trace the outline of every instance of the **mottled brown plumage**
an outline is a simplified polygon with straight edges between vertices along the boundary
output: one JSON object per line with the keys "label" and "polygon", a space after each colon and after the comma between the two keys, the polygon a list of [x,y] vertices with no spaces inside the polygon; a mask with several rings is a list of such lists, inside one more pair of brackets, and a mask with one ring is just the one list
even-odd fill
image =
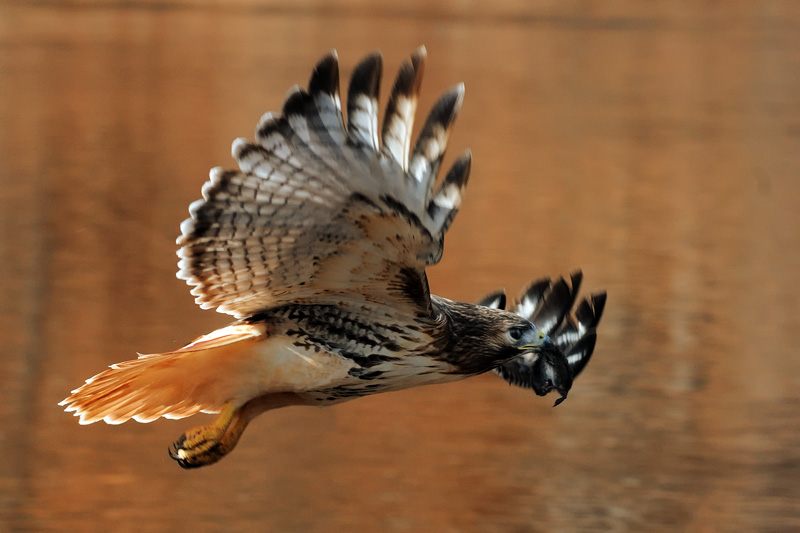
{"label": "mottled brown plumage", "polygon": [[532,388],[540,395],[556,389],[563,399],[594,348],[595,328],[602,314],[604,293],[580,304],[574,319],[569,316],[581,278],[573,274],[571,285],[547,280],[533,286],[511,312],[504,311],[505,297],[495,294],[478,306],[430,295],[424,268],[440,261],[444,236],[460,206],[470,169],[469,151],[457,159],[438,187],[434,187],[450,130],[464,97],[462,84],[446,91],[434,106],[412,149],[411,131],[426,53],[422,47],[402,67],[394,83],[379,136],[377,108],[382,62],[379,53],[368,56],[354,70],[349,88],[346,122],[340,107],[338,61],[334,52],[317,63],[306,90],[292,89],[280,114],[266,113],[257,125],[254,142],[237,138],[232,147],[239,170],[213,169],[198,201],[190,206],[190,217],[181,226],[178,277],[187,281],[199,305],[232,315],[237,321],[174,352],[144,356],[118,364],[92,378],[61,403],[86,423],[185,417],[200,412],[220,413],[215,423],[188,431],[174,445],[170,455],[186,468],[211,464],[231,451],[251,419],[267,410],[289,405],[327,405],[370,394],[459,379],[493,370],[512,383]]}

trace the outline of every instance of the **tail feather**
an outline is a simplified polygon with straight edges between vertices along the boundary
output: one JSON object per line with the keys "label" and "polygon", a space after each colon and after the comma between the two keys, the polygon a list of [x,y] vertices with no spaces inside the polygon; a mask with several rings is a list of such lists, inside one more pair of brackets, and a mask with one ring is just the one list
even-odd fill
{"label": "tail feather", "polygon": [[226,379],[226,375],[235,375],[237,367],[251,352],[250,345],[265,333],[254,326],[237,325],[224,328],[201,338],[179,350],[170,353],[142,355],[137,359],[115,364],[90,379],[59,404],[80,418],[80,424],[89,424],[102,420],[110,424],[119,424],[132,419],[141,422],[150,422],[160,417],[176,419],[190,416],[199,412],[216,412],[235,397],[235,380]]}

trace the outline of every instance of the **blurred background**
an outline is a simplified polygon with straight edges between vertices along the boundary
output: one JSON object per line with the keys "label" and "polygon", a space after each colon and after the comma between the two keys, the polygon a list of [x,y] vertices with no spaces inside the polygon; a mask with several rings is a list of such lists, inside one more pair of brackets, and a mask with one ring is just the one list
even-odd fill
{"label": "blurred background", "polygon": [[[0,1],[0,515],[1,530],[232,531],[795,531],[800,529],[800,40],[800,4],[788,1],[508,1],[275,1]],[[451,140],[448,160],[470,146],[475,161],[466,201],[448,236],[444,260],[428,272],[433,293],[470,302],[501,286],[514,295],[533,279],[583,268],[586,292],[606,288],[609,296],[594,358],[562,407],[488,375],[453,384],[375,396],[328,409],[288,408],[256,419],[232,455],[210,468],[185,472],[167,457],[167,446],[185,430],[210,418],[82,427],[56,403],[105,366],[143,353],[169,351],[227,323],[228,317],[197,308],[176,272],[175,237],[211,166],[232,166],[230,142],[251,133],[262,112],[279,109],[290,85],[305,84],[316,60],[332,48],[338,49],[344,83],[357,60],[376,48],[384,51],[384,98],[399,63],[422,43],[430,53],[419,114],[448,86],[465,81],[467,97]]]}

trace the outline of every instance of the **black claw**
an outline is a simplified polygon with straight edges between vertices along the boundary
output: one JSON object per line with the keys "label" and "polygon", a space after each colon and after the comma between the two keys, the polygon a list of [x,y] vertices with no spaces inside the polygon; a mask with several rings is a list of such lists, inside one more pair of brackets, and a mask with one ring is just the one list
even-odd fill
{"label": "black claw", "polygon": [[171,459],[175,460],[181,468],[188,469],[197,467],[202,465],[196,464],[192,464],[185,458],[179,456],[178,453],[179,450],[184,449],[177,446],[177,442],[167,450]]}
{"label": "black claw", "polygon": [[175,460],[181,468],[189,468],[192,466],[188,463],[187,459],[180,456],[179,453],[180,450],[185,450],[183,444],[186,439],[186,435],[184,434],[168,448],[168,453],[171,459]]}
{"label": "black claw", "polygon": [[186,459],[181,457],[178,452],[183,449],[180,445],[183,439],[179,440],[172,444],[168,449],[168,453],[171,459],[175,460],[182,468],[187,468],[187,463]]}
{"label": "black claw", "polygon": [[175,460],[182,469],[193,469],[212,464],[218,461],[224,454],[219,454],[215,453],[219,450],[220,445],[216,444],[199,454],[191,457],[181,457],[178,452],[182,450],[189,451],[183,444],[186,439],[185,433],[174,443],[168,449],[168,453],[171,459]]}
{"label": "black claw", "polygon": [[177,461],[179,466],[184,469],[192,469],[200,467],[205,465],[201,463],[191,463],[186,459],[180,459]]}

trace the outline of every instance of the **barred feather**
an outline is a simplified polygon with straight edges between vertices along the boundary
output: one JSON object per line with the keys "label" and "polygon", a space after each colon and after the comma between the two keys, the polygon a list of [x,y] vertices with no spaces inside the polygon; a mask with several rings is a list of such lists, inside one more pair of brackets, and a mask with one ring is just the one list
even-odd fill
{"label": "barred feather", "polygon": [[428,214],[433,224],[435,234],[443,236],[448,229],[460,207],[471,169],[471,152],[467,151],[456,160],[434,195],[428,204]]}
{"label": "barred feather", "polygon": [[382,59],[380,53],[373,53],[361,61],[355,69],[352,75],[348,93],[347,117],[348,121],[348,132],[354,144],[363,144],[368,150],[380,151],[380,143],[378,129],[378,99],[382,69]]}
{"label": "barred feather", "polygon": [[[424,268],[441,258],[443,237],[459,207],[470,169],[469,152],[457,160],[435,194],[430,194],[445,150],[449,132],[463,98],[463,85],[444,93],[430,113],[409,164],[410,135],[426,54],[422,47],[400,69],[388,103],[382,131],[382,148],[377,135],[377,101],[382,62],[378,53],[368,56],[354,70],[348,93],[348,120],[344,122],[339,94],[339,69],[335,51],[327,55],[315,67],[306,90],[296,87],[290,91],[280,114],[266,113],[256,128],[255,142],[237,138],[231,149],[240,171],[214,169],[203,189],[203,200],[194,203],[181,229],[178,277],[187,281],[199,305],[242,318],[285,303],[309,301],[334,303],[367,299],[392,307],[405,302],[406,317],[429,311],[429,303],[414,296],[426,293]],[[386,289],[406,284],[406,298]],[[421,286],[407,286],[409,270]],[[384,245],[390,235],[394,245]]]}
{"label": "barred feather", "polygon": [[383,147],[383,152],[401,166],[403,170],[407,170],[410,144],[415,111],[427,54],[426,50],[423,45],[412,56],[410,61],[404,62],[394,83],[386,111],[382,133]]}
{"label": "barred feather", "polygon": [[425,202],[429,201],[434,182],[438,173],[441,162],[444,155],[451,126],[460,108],[464,93],[464,85],[460,84],[442,95],[431,111],[421,132],[409,161],[408,173],[415,181],[415,188],[422,197]]}

